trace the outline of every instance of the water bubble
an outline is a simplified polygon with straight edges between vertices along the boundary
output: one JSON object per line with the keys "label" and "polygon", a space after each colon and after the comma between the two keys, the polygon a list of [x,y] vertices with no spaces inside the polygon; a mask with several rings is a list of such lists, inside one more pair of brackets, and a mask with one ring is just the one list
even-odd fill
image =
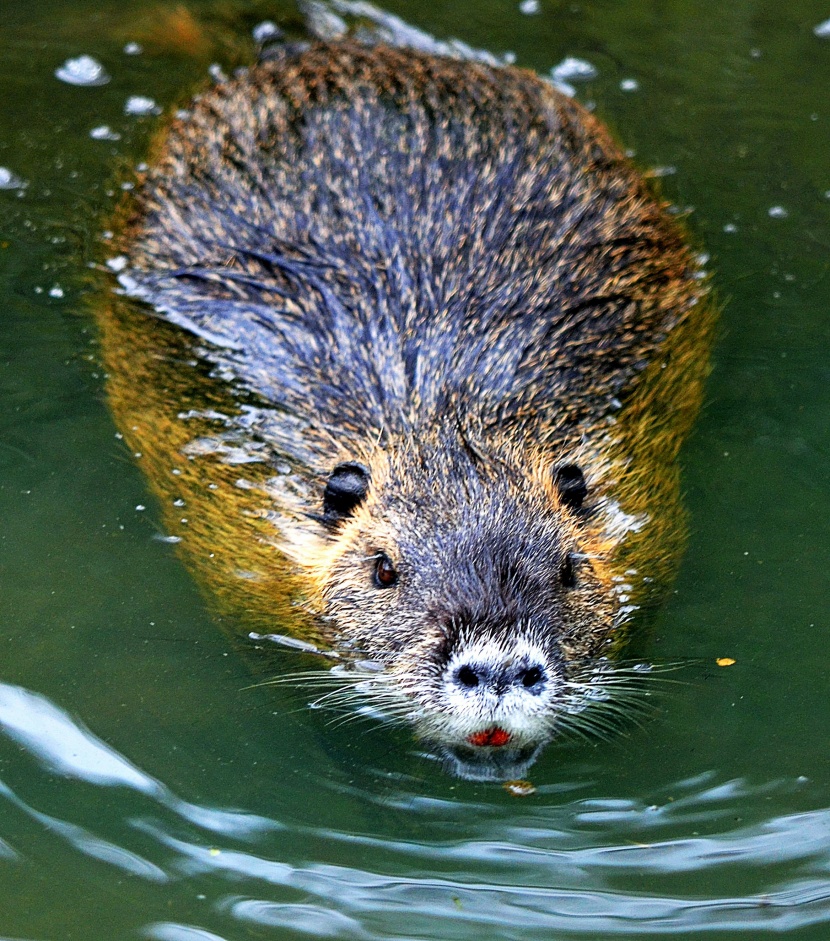
{"label": "water bubble", "polygon": [[119,133],[115,132],[107,125],[100,125],[90,130],[89,135],[93,140],[113,141],[117,141],[121,139],[121,135]]}
{"label": "water bubble", "polygon": [[519,11],[525,15],[534,15],[540,13],[540,5],[539,0],[523,0],[519,5]]}
{"label": "water bubble", "polygon": [[584,60],[573,57],[567,57],[549,72],[555,83],[565,83],[585,81],[589,81],[598,77],[598,70],[590,63]]}
{"label": "water bubble", "polygon": [[54,74],[59,80],[72,85],[90,87],[104,85],[110,81],[110,76],[99,62],[90,56],[82,55],[76,58],[67,59],[65,63],[56,70]]}
{"label": "water bubble", "polygon": [[828,19],[814,27],[813,31],[814,35],[820,38],[830,38],[830,19]]}
{"label": "water bubble", "polygon": [[738,231],[738,227],[733,223],[728,223],[723,226],[724,233],[733,234]]}
{"label": "water bubble", "polygon": [[112,272],[118,273],[122,271],[127,267],[128,261],[125,256],[116,256],[106,261],[106,265]]}
{"label": "water bubble", "polygon": [[274,22],[270,21],[263,21],[254,27],[252,31],[252,37],[257,44],[261,45],[267,42],[275,40],[281,37],[282,32]]}
{"label": "water bubble", "polygon": [[4,167],[0,167],[0,190],[12,190],[16,189],[20,190],[24,189],[27,185],[25,181],[16,175],[10,170]]}
{"label": "water bubble", "polygon": [[787,210],[783,206],[777,205],[769,208],[768,215],[772,218],[778,219],[782,219],[787,218],[789,214]]}
{"label": "water bubble", "polygon": [[140,55],[143,51],[143,47],[139,43],[135,42],[129,42],[124,46],[123,51],[124,53],[131,56]]}
{"label": "water bubble", "polygon": [[137,116],[156,115],[161,113],[161,109],[152,98],[144,96],[136,95],[128,98],[124,108],[125,114],[132,116]]}
{"label": "water bubble", "polygon": [[646,176],[653,178],[661,178],[674,175],[677,173],[677,168],[672,165],[666,165],[662,166],[656,166],[647,171]]}
{"label": "water bubble", "polygon": [[64,297],[64,291],[60,286],[56,284],[49,291],[49,296],[53,298],[60,299]]}
{"label": "water bubble", "polygon": [[633,92],[639,90],[639,83],[636,79],[630,78],[625,78],[620,83],[620,90],[627,92]]}

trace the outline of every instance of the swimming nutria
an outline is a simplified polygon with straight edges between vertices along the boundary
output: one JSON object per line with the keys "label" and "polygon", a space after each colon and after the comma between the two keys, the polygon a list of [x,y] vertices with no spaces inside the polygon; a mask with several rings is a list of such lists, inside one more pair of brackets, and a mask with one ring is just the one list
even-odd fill
{"label": "swimming nutria", "polygon": [[[464,774],[508,777],[602,687],[605,657],[622,647],[631,615],[664,591],[684,538],[675,457],[698,406],[712,318],[705,280],[678,227],[594,117],[531,73],[346,41],[295,48],[204,94],[167,129],[124,230],[120,280],[127,294],[149,301],[166,320],[196,337],[212,376],[168,356],[166,379],[146,378],[166,356],[157,344],[178,342],[166,326],[118,327],[120,314],[105,322],[105,345],[116,411],[162,494],[201,508],[169,519],[196,563],[243,607],[267,608],[270,590],[310,613],[320,633],[342,653],[379,667],[363,692],[457,760]],[[174,386],[184,380],[221,386],[224,379],[244,407],[184,410]],[[258,460],[255,471],[234,491],[234,461]]]}

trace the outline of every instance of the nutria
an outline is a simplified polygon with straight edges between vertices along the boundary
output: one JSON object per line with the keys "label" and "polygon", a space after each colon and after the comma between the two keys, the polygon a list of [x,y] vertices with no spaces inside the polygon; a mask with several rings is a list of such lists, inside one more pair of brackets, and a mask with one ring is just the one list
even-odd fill
{"label": "nutria", "polygon": [[342,683],[402,719],[472,776],[515,776],[544,742],[614,683],[613,661],[628,637],[631,618],[663,593],[683,543],[677,451],[698,407],[712,319],[705,278],[678,225],[593,115],[528,71],[344,41],[292,48],[205,93],[163,133],[120,238],[122,292],[149,303],[166,323],[114,306],[103,321],[112,399],[126,435],[167,504],[186,502],[168,521],[191,559],[237,610],[252,609],[282,632],[289,609],[343,658],[375,668],[343,672]]}

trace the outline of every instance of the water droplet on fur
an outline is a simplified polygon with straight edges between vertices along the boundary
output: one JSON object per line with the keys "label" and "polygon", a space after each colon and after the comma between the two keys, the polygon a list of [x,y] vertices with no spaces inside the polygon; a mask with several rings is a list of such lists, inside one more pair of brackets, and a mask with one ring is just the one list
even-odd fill
{"label": "water droplet on fur", "polygon": [[383,663],[377,661],[365,660],[355,662],[355,668],[361,671],[374,672],[374,673],[381,672],[386,668]]}
{"label": "water droplet on fur", "polygon": [[65,63],[56,70],[54,74],[60,80],[71,85],[88,87],[104,85],[110,81],[110,76],[99,62],[86,54],[75,58],[67,59]]}

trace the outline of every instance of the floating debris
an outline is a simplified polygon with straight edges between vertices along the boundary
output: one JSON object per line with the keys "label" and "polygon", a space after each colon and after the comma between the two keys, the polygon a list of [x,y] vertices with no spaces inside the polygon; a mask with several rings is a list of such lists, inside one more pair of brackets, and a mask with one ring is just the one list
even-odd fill
{"label": "floating debris", "polygon": [[87,55],[82,55],[76,58],[69,59],[54,72],[55,76],[60,80],[68,84],[87,87],[98,86],[106,84],[111,80],[109,75],[98,61]]}
{"label": "floating debris", "polygon": [[536,793],[536,788],[530,781],[522,780],[511,780],[503,783],[503,787],[511,796],[518,797],[526,797]]}
{"label": "floating debris", "polygon": [[734,665],[737,661],[735,659],[727,657],[723,657],[721,658],[717,658],[716,662],[719,667],[728,667]]}

